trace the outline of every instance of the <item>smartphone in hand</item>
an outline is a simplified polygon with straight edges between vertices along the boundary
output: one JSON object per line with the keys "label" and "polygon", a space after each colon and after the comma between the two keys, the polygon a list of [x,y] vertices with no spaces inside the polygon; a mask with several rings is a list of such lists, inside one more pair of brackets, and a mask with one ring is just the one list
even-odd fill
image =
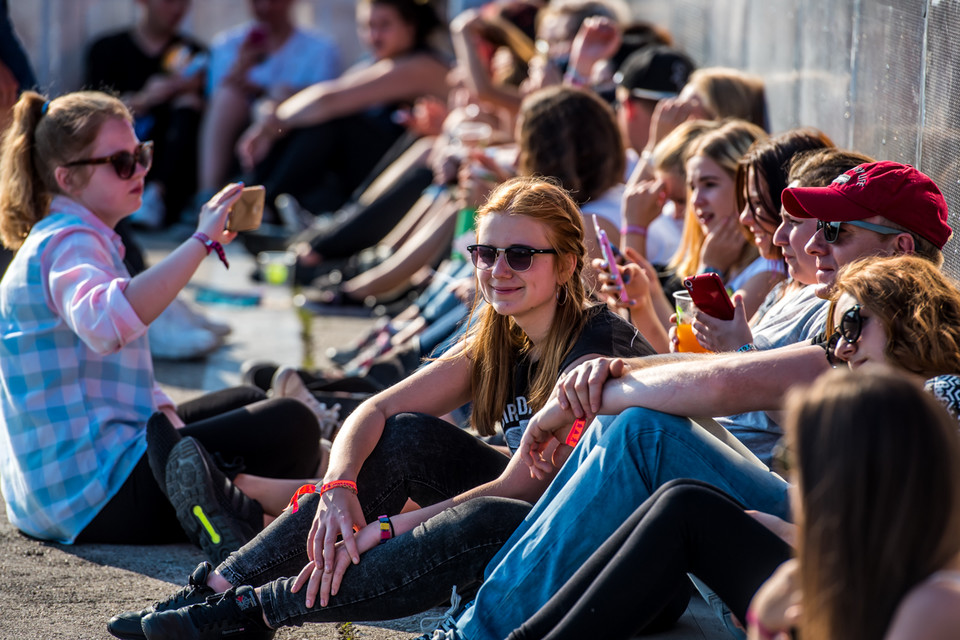
{"label": "smartphone in hand", "polygon": [[628,303],[629,299],[622,276],[620,272],[614,251],[605,231],[601,229],[596,214],[592,214],[592,218],[596,234],[604,260],[608,265],[608,269],[614,279],[615,283],[620,289],[619,300],[624,303]]}
{"label": "smartphone in hand", "polygon": [[733,319],[735,311],[733,304],[726,290],[720,277],[714,273],[706,273],[688,277],[683,280],[684,287],[689,291],[694,304],[699,309],[711,316],[723,320],[728,321]]}
{"label": "smartphone in hand", "polygon": [[249,231],[257,229],[261,223],[264,211],[265,197],[265,188],[261,186],[244,187],[240,197],[234,204],[228,217],[226,226],[228,231]]}

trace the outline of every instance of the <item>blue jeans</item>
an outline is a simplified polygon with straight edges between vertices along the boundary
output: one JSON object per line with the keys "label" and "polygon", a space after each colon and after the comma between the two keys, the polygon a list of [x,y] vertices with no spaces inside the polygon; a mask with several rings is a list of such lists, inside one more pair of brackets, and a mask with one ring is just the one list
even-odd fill
{"label": "blue jeans", "polygon": [[781,478],[746,460],[688,419],[636,407],[617,416],[606,416],[594,421],[570,458],[540,500],[488,566],[478,595],[456,622],[463,638],[501,640],[541,608],[590,556],[658,487],[675,478],[697,479],[721,489],[748,508],[788,517],[787,485]]}

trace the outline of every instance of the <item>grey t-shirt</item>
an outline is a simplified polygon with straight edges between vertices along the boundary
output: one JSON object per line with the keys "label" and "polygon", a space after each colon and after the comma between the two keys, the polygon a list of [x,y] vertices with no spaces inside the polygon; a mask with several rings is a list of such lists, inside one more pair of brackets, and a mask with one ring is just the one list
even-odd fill
{"label": "grey t-shirt", "polygon": [[[799,290],[789,293],[775,303],[768,306],[767,310],[752,328],[754,343],[759,349],[765,350],[794,344],[808,340],[822,331],[827,320],[828,302],[815,296],[815,286],[806,286]],[[769,465],[773,447],[782,435],[782,428],[767,412],[749,412],[735,415],[715,418],[717,422],[728,430],[765,463]],[[778,288],[774,288],[768,297],[779,294]]]}

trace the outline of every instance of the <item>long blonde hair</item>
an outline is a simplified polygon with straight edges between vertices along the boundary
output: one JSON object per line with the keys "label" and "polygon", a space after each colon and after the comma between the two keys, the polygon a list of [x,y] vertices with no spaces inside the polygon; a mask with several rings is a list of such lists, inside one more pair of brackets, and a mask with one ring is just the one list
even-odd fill
{"label": "long blonde hair", "polygon": [[[556,382],[560,365],[581,333],[585,323],[586,294],[581,278],[585,255],[583,222],[578,207],[563,189],[542,178],[520,177],[504,182],[492,191],[487,201],[477,212],[477,228],[481,219],[490,215],[524,216],[537,220],[545,225],[550,246],[557,252],[555,263],[556,274],[561,283],[555,315],[545,342],[538,346],[539,364],[529,386],[528,403],[533,412],[545,404]],[[472,425],[481,435],[491,435],[514,391],[514,381],[517,363],[534,345],[512,317],[498,314],[490,304],[481,311],[478,323],[468,331],[466,356],[472,360],[471,381],[473,402]],[[573,272],[567,279],[564,267],[571,255],[575,261]],[[475,314],[480,301],[479,287],[474,306]]]}
{"label": "long blonde hair", "polygon": [[872,640],[884,636],[898,605],[912,588],[960,552],[960,442],[956,424],[936,399],[898,371],[879,367],[857,371],[837,370],[820,377],[811,387],[792,391],[788,397],[785,429],[789,448],[798,458],[797,484],[799,503],[795,504],[803,606],[800,637],[822,640]]}
{"label": "long blonde hair", "polygon": [[[104,122],[114,118],[132,122],[130,112],[118,99],[102,92],[88,91],[71,93],[49,101],[38,93],[25,91],[14,107],[13,119],[4,139],[0,156],[0,239],[7,248],[18,249],[34,225],[47,214],[52,196],[61,192],[55,177],[56,168],[78,159],[93,145]],[[89,166],[70,169],[78,184],[85,184],[92,170]]]}
{"label": "long blonde hair", "polygon": [[[756,140],[765,138],[766,134],[760,127],[743,120],[728,120],[715,129],[706,132],[694,140],[688,149],[684,162],[692,157],[701,156],[709,158],[715,162],[735,181],[739,160]],[[690,191],[688,186],[688,201],[686,209],[683,230],[678,249],[667,265],[681,278],[698,273],[700,266],[700,254],[705,237],[689,198]],[[744,249],[736,264],[741,264],[756,255],[756,250],[752,243],[745,243]]]}

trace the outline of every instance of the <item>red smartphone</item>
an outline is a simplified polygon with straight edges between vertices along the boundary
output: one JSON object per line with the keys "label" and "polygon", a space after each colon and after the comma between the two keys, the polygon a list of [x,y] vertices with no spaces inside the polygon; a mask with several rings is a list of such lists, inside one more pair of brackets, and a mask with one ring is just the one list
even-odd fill
{"label": "red smartphone", "polygon": [[696,307],[712,317],[728,321],[733,319],[735,311],[733,304],[726,290],[720,277],[714,273],[706,273],[688,277],[683,280],[684,287],[688,290]]}

